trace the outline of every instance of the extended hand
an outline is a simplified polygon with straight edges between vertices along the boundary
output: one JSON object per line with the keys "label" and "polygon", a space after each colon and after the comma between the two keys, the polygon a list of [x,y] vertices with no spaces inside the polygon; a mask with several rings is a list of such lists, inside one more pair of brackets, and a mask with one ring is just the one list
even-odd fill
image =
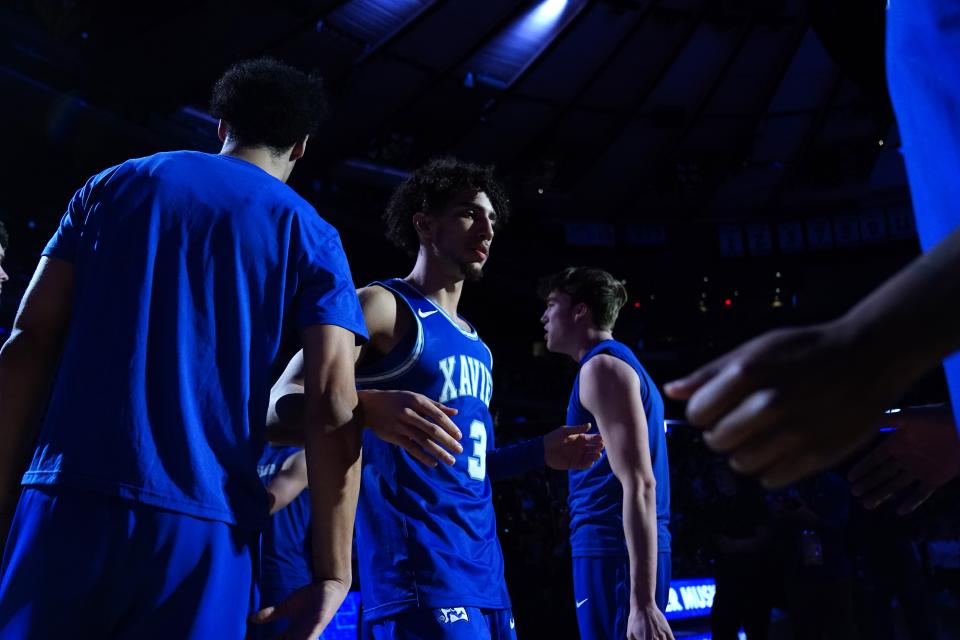
{"label": "extended hand", "polygon": [[627,640],[674,640],[674,636],[664,615],[654,603],[639,609],[632,608],[628,619]]}
{"label": "extended hand", "polygon": [[684,378],[664,387],[668,397],[689,401],[686,414],[691,423],[709,429],[703,439],[712,449],[730,454],[730,466],[741,473],[757,474],[767,488],[779,488],[837,463],[872,437],[883,407],[896,400],[906,382],[897,375],[895,364],[883,360],[882,351],[854,344],[840,323],[828,323],[807,328],[778,330],[756,338]]}
{"label": "extended hand", "polygon": [[312,640],[320,635],[329,623],[345,599],[348,588],[342,581],[328,580],[306,586],[296,591],[280,604],[262,609],[250,616],[250,622],[257,624],[266,624],[282,618],[291,618],[290,627],[276,640]]}
{"label": "extended hand", "polygon": [[458,441],[462,438],[462,433],[448,417],[456,414],[458,410],[447,407],[420,394],[406,391],[379,391],[368,390],[357,393],[363,409],[364,425],[371,428],[379,439],[401,446],[413,457],[428,466],[435,467],[438,460],[450,465],[455,464],[455,459],[448,451],[458,454],[464,451]]}
{"label": "extended hand", "polygon": [[547,466],[559,470],[584,469],[588,468],[600,458],[603,448],[603,444],[600,434],[587,434],[591,427],[590,423],[576,426],[562,426],[550,432],[544,436],[544,456]]}
{"label": "extended hand", "polygon": [[[960,444],[952,414],[947,406],[909,408],[888,417],[883,423],[897,427],[896,431],[878,445],[848,473],[852,492],[866,508],[873,509],[898,494],[897,512],[902,515],[912,512],[924,502],[939,488],[960,475]],[[908,493],[900,493],[911,487]]]}

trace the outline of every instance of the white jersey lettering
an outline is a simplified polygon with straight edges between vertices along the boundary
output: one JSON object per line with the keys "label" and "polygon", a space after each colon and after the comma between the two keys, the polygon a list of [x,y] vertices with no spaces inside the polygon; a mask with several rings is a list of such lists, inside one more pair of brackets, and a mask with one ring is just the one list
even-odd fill
{"label": "white jersey lettering", "polygon": [[444,378],[444,382],[439,400],[439,402],[443,403],[455,398],[458,396],[453,380],[454,373],[456,365],[456,360],[455,356],[450,356],[439,361],[439,365]]}

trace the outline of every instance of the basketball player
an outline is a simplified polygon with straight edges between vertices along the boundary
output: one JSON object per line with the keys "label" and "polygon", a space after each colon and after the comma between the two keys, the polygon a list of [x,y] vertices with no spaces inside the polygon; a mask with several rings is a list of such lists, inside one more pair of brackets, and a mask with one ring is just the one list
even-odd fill
{"label": "basketball player", "polygon": [[[31,450],[32,456],[4,554],[0,590],[1,638],[243,638],[251,593],[254,552],[265,511],[266,494],[256,474],[270,392],[269,370],[277,354],[282,324],[295,322],[301,331],[306,367],[307,461],[321,491],[313,492],[313,512],[334,522],[333,512],[352,518],[359,481],[359,428],[349,428],[358,404],[353,373],[354,343],[367,335],[339,234],[285,183],[322,116],[325,102],[319,80],[269,58],[236,64],[216,83],[212,105],[223,147],[219,155],[182,151],[129,160],[95,175],[76,193],[43,255],[0,356],[0,494],[6,514]],[[313,584],[293,608],[305,636],[328,621],[342,601],[351,577],[348,554],[315,555]],[[353,529],[321,531],[326,536],[350,539]],[[45,415],[38,437],[32,424],[37,415]]]}
{"label": "basketball player", "polygon": [[567,422],[594,424],[607,444],[599,462],[588,469],[571,471],[569,501],[575,601],[580,635],[584,640],[674,638],[664,615],[669,589],[671,563],[669,523],[669,472],[664,427],[663,401],[656,387],[630,348],[614,339],[611,330],[628,295],[622,283],[605,271],[592,268],[569,268],[542,281],[539,294],[547,301],[543,318],[548,351],[568,355],[581,365],[568,403]]}
{"label": "basketball player", "polygon": [[[508,216],[508,202],[491,169],[442,158],[417,170],[395,191],[385,216],[389,237],[401,248],[418,257],[408,277],[378,282],[359,291],[370,340],[362,349],[357,370],[358,384],[365,389],[393,388],[414,390],[458,411],[453,419],[463,434],[464,455],[454,457],[438,442],[413,429],[399,447],[375,436],[376,423],[363,436],[363,480],[357,519],[357,535],[365,637],[382,638],[495,639],[516,638],[492,503],[491,476],[547,465],[564,468],[589,466],[600,454],[599,438],[583,436],[588,426],[558,429],[547,436],[495,452],[489,404],[492,392],[492,355],[473,327],[456,313],[465,280],[480,279],[496,229]],[[298,369],[293,362],[276,388],[296,394]]]}

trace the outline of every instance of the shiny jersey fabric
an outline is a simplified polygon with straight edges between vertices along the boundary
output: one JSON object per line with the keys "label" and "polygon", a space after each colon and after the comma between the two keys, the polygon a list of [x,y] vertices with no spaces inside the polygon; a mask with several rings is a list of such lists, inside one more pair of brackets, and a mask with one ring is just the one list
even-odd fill
{"label": "shiny jersey fabric", "polygon": [[381,441],[368,429],[363,438],[362,482],[357,519],[357,544],[365,621],[373,621],[418,607],[435,608],[449,607],[508,608],[510,604],[504,581],[502,553],[497,536],[491,486],[486,470],[486,454],[493,449],[493,425],[488,407],[492,393],[492,354],[474,330],[463,330],[444,311],[406,282],[396,279],[374,284],[392,291],[398,299],[398,313],[408,308],[415,322],[415,336],[376,364],[357,368],[358,387],[366,389],[402,389],[418,392],[458,410],[452,419],[462,431],[464,452],[456,457],[456,465],[427,468],[398,447]]}
{"label": "shiny jersey fabric", "polygon": [[[569,472],[569,499],[572,556],[577,557],[597,557],[626,554],[627,550],[623,528],[622,508],[623,496],[622,487],[612,470],[605,450],[599,461],[588,469]],[[658,552],[670,551],[669,515],[670,511],[670,481],[665,434],[663,401],[655,385],[632,351],[625,344],[609,339],[598,344],[585,355],[580,363],[581,369],[592,358],[601,354],[608,354],[629,364],[639,377],[643,405],[648,427],[649,446],[656,489]],[[567,424],[574,425],[589,422],[592,426],[590,433],[598,433],[597,420],[580,403],[579,372],[573,386],[567,411]]]}

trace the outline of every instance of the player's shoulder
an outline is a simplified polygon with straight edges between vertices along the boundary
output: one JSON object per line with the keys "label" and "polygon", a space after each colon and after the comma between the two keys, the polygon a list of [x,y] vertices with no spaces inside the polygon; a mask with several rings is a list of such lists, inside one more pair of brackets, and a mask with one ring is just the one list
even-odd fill
{"label": "player's shoulder", "polygon": [[374,283],[357,289],[357,293],[365,313],[368,307],[374,310],[379,309],[396,309],[397,303],[395,294],[385,287],[376,283]]}
{"label": "player's shoulder", "polygon": [[395,292],[378,284],[372,284],[357,290],[358,296],[369,334],[373,340],[377,336],[386,337],[402,335],[408,330],[414,321],[409,311],[404,313],[405,306],[400,304]]}
{"label": "player's shoulder", "polygon": [[592,375],[625,371],[633,372],[631,365],[622,358],[609,353],[600,353],[591,357],[583,366],[581,371],[586,374]]}
{"label": "player's shoulder", "polygon": [[620,357],[607,353],[600,353],[590,358],[582,367],[580,373],[581,384],[609,387],[621,387],[628,384],[633,384],[638,378],[636,371],[630,364]]}

